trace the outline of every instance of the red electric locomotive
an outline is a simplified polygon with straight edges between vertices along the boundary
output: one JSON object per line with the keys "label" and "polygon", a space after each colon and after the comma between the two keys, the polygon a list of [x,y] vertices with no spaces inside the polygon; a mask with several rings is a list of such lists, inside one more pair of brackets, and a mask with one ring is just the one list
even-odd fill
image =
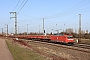
{"label": "red electric locomotive", "polygon": [[68,34],[67,35],[65,34],[56,34],[52,35],[50,39],[51,39],[51,41],[64,43],[67,44],[73,44],[74,43],[74,39],[72,35]]}

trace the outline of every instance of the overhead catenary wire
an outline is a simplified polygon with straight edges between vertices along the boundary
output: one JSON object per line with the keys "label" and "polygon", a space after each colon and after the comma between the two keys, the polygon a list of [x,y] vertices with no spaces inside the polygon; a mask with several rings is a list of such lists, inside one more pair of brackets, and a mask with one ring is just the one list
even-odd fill
{"label": "overhead catenary wire", "polygon": [[19,0],[15,7],[13,11],[16,9],[20,2],[20,0]]}
{"label": "overhead catenary wire", "polygon": [[24,4],[25,0],[23,0],[23,1],[17,9],[16,11],[18,11],[23,4]]}
{"label": "overhead catenary wire", "polygon": [[[56,17],[52,17],[52,18],[56,18],[61,16],[57,16]],[[85,0],[82,1],[77,5],[81,5],[79,4]],[[69,12],[67,13],[72,14],[72,12]],[[74,13],[79,13],[77,12],[73,12]],[[64,17],[66,15],[65,13]],[[47,16],[46,19],[48,19]],[[36,17],[35,20],[37,19]],[[75,6],[77,6],[76,4]],[[73,6],[72,8],[74,8]],[[81,10],[80,12],[82,12]],[[24,1],[25,1],[26,0],[24,0]],[[67,9],[67,11],[68,11],[68,10]],[[39,19],[38,18],[38,20],[39,20]]]}
{"label": "overhead catenary wire", "polygon": [[90,9],[86,9],[88,10],[81,10],[83,11],[78,10],[77,12],[68,12],[63,14],[63,13],[60,15],[50,17],[46,17],[46,19],[50,19],[57,18],[65,16],[67,16],[75,14],[82,13],[83,12],[84,13],[90,11]]}
{"label": "overhead catenary wire", "polygon": [[[76,13],[76,14],[80,12],[84,12],[84,10],[83,11],[77,11],[77,12],[75,11],[75,12],[71,11],[71,10],[67,11],[65,13],[62,13],[62,16],[66,16],[68,12],[68,14],[73,14],[73,13]],[[50,18],[57,18],[61,16],[58,14],[57,15]],[[76,9],[74,7],[71,8]],[[46,17],[46,19],[49,19]],[[21,8],[22,9],[23,7]],[[25,1],[25,0],[24,0]],[[84,1],[84,0],[83,1]],[[24,3],[24,2],[23,2]],[[77,5],[76,6],[77,6]],[[20,8],[19,8],[20,9]],[[21,11],[21,10],[20,10]],[[35,20],[36,20],[36,19]],[[38,19],[37,19],[38,20]]]}
{"label": "overhead catenary wire", "polygon": [[[46,19],[55,18],[60,17],[60,15],[61,14],[61,16],[64,15],[68,14],[66,13],[71,13],[69,12],[65,13],[61,13],[59,14],[55,15],[51,16],[53,17],[46,17]],[[18,10],[18,14],[24,6],[28,0],[23,0],[23,1],[17,10]],[[71,9],[65,10],[68,11],[73,8],[79,5],[80,5],[80,3],[84,2],[84,0],[80,2],[73,7],[69,8]],[[15,8],[16,8],[20,1],[21,0],[19,0]],[[36,17],[35,19],[37,19]],[[21,8],[20,9],[20,7],[21,7]]]}
{"label": "overhead catenary wire", "polygon": [[[70,17],[72,18],[65,20],[67,21],[62,22],[62,24],[64,24],[69,21],[76,17],[77,15],[77,12],[75,12],[76,14],[74,17]],[[34,22],[35,20],[38,21],[36,20],[41,20],[43,19],[33,19]],[[48,22],[52,22],[53,21],[48,20]],[[82,12],[85,12],[84,13],[88,11],[86,10]],[[23,21],[21,22],[25,22],[27,21]],[[45,18],[46,20],[48,19],[46,18]],[[32,19],[28,19],[31,20],[32,20]],[[79,11],[81,12],[83,11]],[[27,20],[26,18],[25,20]],[[19,23],[21,23],[20,21]],[[90,11],[90,10],[89,9],[89,11]],[[28,22],[29,22],[29,21],[28,20]],[[54,23],[55,22],[53,22],[53,23]]]}
{"label": "overhead catenary wire", "polygon": [[57,14],[47,17],[46,18],[46,19],[57,18],[71,13],[75,11],[71,11],[74,10],[75,10],[75,8],[79,7],[77,8],[81,8],[81,6],[85,5],[85,4],[89,2],[87,1],[88,2],[83,2],[86,0],[83,0],[79,2],[79,3],[65,11],[61,13]]}
{"label": "overhead catenary wire", "polygon": [[[19,12],[22,10],[22,8],[24,7],[28,0],[26,0],[26,1],[24,0],[23,3],[21,4],[23,6],[19,10],[17,14],[19,14]],[[24,2],[25,1],[25,3]],[[23,3],[24,3],[24,4]],[[23,5],[22,4],[23,4]]]}
{"label": "overhead catenary wire", "polygon": [[[83,1],[85,5],[86,2],[84,2],[86,0],[84,0],[80,2],[79,3],[72,7],[67,10],[66,11],[66,12],[55,15],[54,15],[50,17],[45,17],[46,19],[57,18],[63,16],[65,16],[69,14],[70,15],[74,13],[78,13],[83,11],[75,12],[74,11],[70,12],[70,10],[71,10],[78,6],[78,5],[82,5],[83,3]],[[22,8],[23,8],[24,4],[19,11],[18,11],[19,13]],[[25,0],[24,0],[21,5],[23,4]],[[40,18],[36,18],[34,19],[38,19]],[[25,4],[27,2],[26,0]]]}

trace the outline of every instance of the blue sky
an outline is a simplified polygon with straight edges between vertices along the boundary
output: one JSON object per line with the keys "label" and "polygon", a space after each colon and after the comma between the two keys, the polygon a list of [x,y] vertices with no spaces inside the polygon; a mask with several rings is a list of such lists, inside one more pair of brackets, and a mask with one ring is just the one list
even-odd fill
{"label": "blue sky", "polygon": [[[53,28],[53,32],[58,29],[58,30],[63,29],[60,31],[67,29],[65,28],[70,28],[77,29],[78,31],[79,25],[79,14],[81,14],[82,26],[81,25],[83,31],[84,30],[89,30],[90,32],[90,25],[89,27],[90,21],[90,0],[28,0],[24,7],[23,7],[19,13],[20,14],[17,14],[18,25],[19,27],[19,32],[24,32],[25,30],[26,32],[27,24],[29,24],[28,27],[29,32],[38,32],[40,30],[41,33],[43,30],[43,17],[45,21],[44,25],[45,23],[45,28],[46,32],[51,32]],[[18,12],[19,11],[21,7],[20,6],[24,0],[20,0],[20,1],[17,7],[16,6],[19,0],[1,0],[0,5],[0,28],[5,28],[4,29],[4,31],[6,31],[6,27],[5,29],[6,25],[4,24],[8,24],[9,26],[9,33],[14,32],[14,19],[10,19],[10,17],[14,16],[11,14],[11,16],[9,12],[14,12],[14,11]],[[0,30],[1,33],[1,29]]]}

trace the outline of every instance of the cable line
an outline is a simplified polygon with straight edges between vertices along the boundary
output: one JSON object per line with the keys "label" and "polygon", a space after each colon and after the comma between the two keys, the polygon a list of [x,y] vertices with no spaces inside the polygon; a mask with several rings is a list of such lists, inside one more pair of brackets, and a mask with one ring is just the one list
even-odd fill
{"label": "cable line", "polygon": [[[19,13],[25,5],[26,4],[28,0],[26,0],[27,1],[22,5],[21,3],[22,6],[18,12],[17,14],[19,14]],[[24,3],[25,0],[23,1]]]}
{"label": "cable line", "polygon": [[82,6],[88,2],[89,1],[85,2],[84,1],[86,0],[83,0],[74,6],[63,12],[52,16],[47,17],[46,19],[56,18],[61,16],[64,15],[74,12],[73,10],[75,10],[77,8],[82,8],[79,6]]}
{"label": "cable line", "polygon": [[19,0],[13,11],[16,9],[20,1],[21,0]]}

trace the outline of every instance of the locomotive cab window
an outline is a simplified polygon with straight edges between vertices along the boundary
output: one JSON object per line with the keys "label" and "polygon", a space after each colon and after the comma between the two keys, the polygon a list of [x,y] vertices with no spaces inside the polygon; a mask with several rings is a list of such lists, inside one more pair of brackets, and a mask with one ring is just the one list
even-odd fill
{"label": "locomotive cab window", "polygon": [[73,38],[73,36],[67,36],[67,38]]}
{"label": "locomotive cab window", "polygon": [[54,34],[54,36],[63,36],[63,34],[62,34],[56,33],[58,34]]}

